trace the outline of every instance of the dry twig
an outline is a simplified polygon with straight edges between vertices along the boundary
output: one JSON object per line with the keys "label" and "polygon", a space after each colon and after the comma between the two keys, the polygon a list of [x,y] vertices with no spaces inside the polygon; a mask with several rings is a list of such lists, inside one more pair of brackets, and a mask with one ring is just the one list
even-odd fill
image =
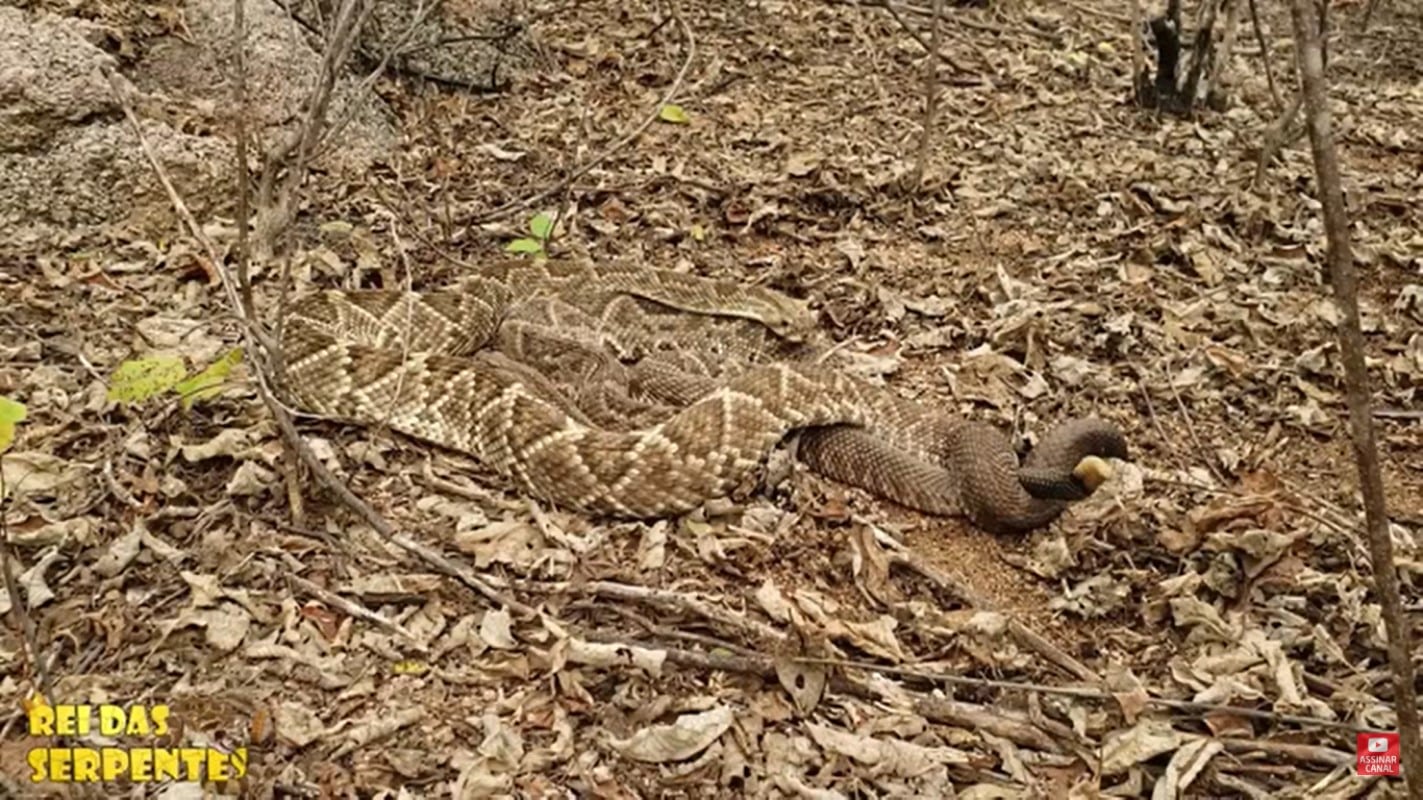
{"label": "dry twig", "polygon": [[[318,481],[383,537],[424,560],[438,570],[457,579],[496,605],[504,606],[526,618],[538,614],[534,609],[505,596],[472,571],[460,567],[420,544],[398,534],[391,525],[330,472],[300,435],[291,416],[270,388],[271,370],[270,353],[279,353],[279,349],[255,318],[243,316],[241,330],[256,377],[259,396],[272,414],[284,437]],[[143,133],[124,88],[116,75],[110,74],[109,78],[121,107],[154,171],[179,216],[212,262],[233,308],[241,311],[242,305],[234,279],[224,264],[216,247],[194,218]],[[240,227],[246,220],[239,220]]]}
{"label": "dry twig", "polygon": [[[1008,633],[1019,645],[1031,650],[1080,680],[1097,683],[1102,682],[1102,677],[1085,665],[1018,620],[1010,617],[1008,621]],[[923,559],[911,557],[899,552],[891,553],[891,563],[911,570],[959,598],[972,607],[985,611],[997,611],[994,605],[961,582],[925,563]]]}
{"label": "dry twig", "polygon": [[[975,678],[908,667],[898,667],[859,661],[824,658],[797,657],[792,659],[798,663],[870,671],[888,675],[916,678],[945,685],[996,689],[1054,695],[1115,702],[1118,698],[1111,692],[1084,687],[1065,687],[1034,683]],[[1247,707],[1174,700],[1147,696],[1141,700],[1147,705],[1193,714],[1216,713],[1231,714],[1253,719],[1343,730],[1359,730],[1358,726],[1351,723],[1266,711]]]}
{"label": "dry twig", "polygon": [[1283,104],[1275,81],[1273,68],[1262,25],[1258,13],[1257,0],[1248,0],[1248,6],[1256,39],[1261,51],[1261,56],[1268,86],[1272,99],[1277,114],[1283,110]]}
{"label": "dry twig", "polygon": [[1132,52],[1132,75],[1133,89],[1135,96],[1139,98],[1144,96],[1148,82],[1148,70],[1146,64],[1145,42],[1144,35],[1146,26],[1139,0],[1130,0],[1129,4],[1131,13],[1130,17]]}
{"label": "dry twig", "polygon": [[688,613],[718,624],[726,629],[738,631],[763,642],[774,643],[782,641],[786,636],[779,630],[731,611],[725,610],[690,595],[666,589],[656,589],[609,581],[596,581],[584,583],[522,580],[516,583],[519,587],[528,591],[553,594],[586,595],[607,599],[628,600],[644,603],[660,609]]}
{"label": "dry twig", "polygon": [[918,157],[913,182],[915,189],[922,186],[931,149],[937,111],[939,89],[938,84],[938,75],[941,21],[943,0],[933,0],[933,11],[930,40],[925,63],[925,108]]}
{"label": "dry twig", "polygon": [[18,584],[12,572],[12,564],[20,563],[13,553],[5,515],[8,492],[3,471],[0,469],[0,572],[10,604],[10,609],[20,635],[24,656],[33,666],[42,694],[48,703],[53,700],[53,687],[50,676],[40,652],[38,631],[33,618],[29,615],[25,600],[21,597]]}
{"label": "dry twig", "polygon": [[1412,636],[1404,614],[1398,586],[1377,446],[1370,409],[1370,383],[1366,368],[1358,302],[1357,273],[1351,251],[1351,240],[1328,104],[1321,38],[1323,18],[1317,18],[1309,0],[1293,0],[1291,7],[1299,70],[1307,112],[1306,120],[1316,171],[1325,229],[1330,280],[1342,316],[1337,328],[1345,375],[1354,454],[1359,475],[1376,593],[1381,604],[1388,641],[1388,658],[1393,676],[1394,698],[1403,756],[1402,773],[1412,798],[1423,798],[1423,752],[1412,659]]}
{"label": "dry twig", "polygon": [[1264,136],[1252,183],[1253,188],[1259,186],[1266,168],[1282,147],[1291,142],[1303,132],[1290,133],[1289,129],[1300,112],[1303,100],[1303,92],[1297,92],[1292,99],[1289,106],[1281,112],[1277,120],[1268,127]]}
{"label": "dry twig", "polygon": [[576,167],[563,177],[535,194],[505,204],[469,219],[466,224],[471,227],[503,219],[521,210],[528,208],[564,191],[576,180],[634,141],[659,118],[662,108],[674,99],[688,73],[696,52],[695,39],[691,29],[673,5],[670,14],[680,27],[686,47],[686,56],[674,80],[653,109],[632,131],[617,140],[593,158]]}
{"label": "dry twig", "polygon": [[1361,27],[1362,31],[1367,32],[1374,14],[1377,5],[1379,4],[1378,0],[1369,0],[1366,9],[1364,18]]}
{"label": "dry twig", "polygon": [[299,589],[313,596],[328,606],[339,610],[351,617],[364,620],[400,636],[419,650],[425,649],[410,631],[398,624],[354,601],[331,592],[297,575],[288,575],[286,579]]}
{"label": "dry twig", "polygon": [[[391,60],[397,55],[405,51],[407,45],[434,10],[439,6],[439,2],[430,2],[418,8],[415,15],[406,28],[379,60],[377,64],[362,80],[355,88],[352,96],[357,98],[369,95],[375,83],[389,68]],[[330,125],[320,138],[322,145],[311,154],[310,161],[316,161],[335,147],[345,129],[354,119],[359,108],[358,104],[353,102],[347,105],[340,116]]]}
{"label": "dry twig", "polygon": [[361,31],[375,7],[375,3],[363,3],[359,0],[343,0],[336,14],[326,46],[315,86],[304,106],[307,112],[300,126],[280,141],[265,155],[258,192],[258,212],[253,226],[256,233],[255,252],[259,259],[270,257],[276,250],[276,240],[290,224],[296,212],[297,191],[303,182],[327,130],[326,117],[338,78],[356,46]]}
{"label": "dry twig", "polygon": [[[942,52],[936,43],[925,39],[916,27],[899,14],[894,5],[889,3],[878,4],[930,54],[938,53],[938,61],[947,64],[956,71],[962,73],[970,73],[968,69],[960,64],[948,53]],[[935,15],[934,31],[937,36],[942,15]]]}

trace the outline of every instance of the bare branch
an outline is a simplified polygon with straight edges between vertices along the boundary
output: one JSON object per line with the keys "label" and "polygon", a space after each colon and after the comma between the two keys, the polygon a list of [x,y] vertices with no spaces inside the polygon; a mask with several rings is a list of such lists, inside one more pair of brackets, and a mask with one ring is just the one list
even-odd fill
{"label": "bare branch", "polygon": [[1261,52],[1261,56],[1269,89],[1276,112],[1279,113],[1284,107],[1275,81],[1273,68],[1270,57],[1270,52],[1267,46],[1262,24],[1259,17],[1257,0],[1248,0],[1248,6],[1256,39]]}
{"label": "bare branch", "polygon": [[305,178],[326,128],[327,113],[338,78],[356,46],[360,32],[375,7],[373,0],[343,0],[334,20],[315,84],[306,105],[307,112],[300,126],[273,146],[264,159],[258,197],[258,213],[254,225],[256,236],[255,253],[260,260],[266,260],[275,252],[277,239],[290,223],[295,212],[297,192]]}
{"label": "bare branch", "polygon": [[925,65],[925,109],[918,157],[913,184],[916,187],[922,186],[933,139],[933,133],[937,111],[939,89],[938,84],[938,74],[942,9],[943,0],[934,0],[930,40]]}
{"label": "bare branch", "polygon": [[11,565],[19,563],[13,553],[5,515],[6,510],[4,501],[8,494],[4,473],[0,469],[0,572],[10,604],[10,610],[20,635],[23,652],[33,666],[40,690],[47,703],[55,702],[52,680],[40,652],[38,630],[25,602],[22,598]]}
{"label": "bare branch", "polygon": [[[537,612],[528,606],[504,595],[471,570],[456,565],[423,545],[397,533],[393,527],[330,472],[296,430],[291,414],[278,400],[270,385],[272,375],[270,355],[280,350],[255,318],[243,316],[241,329],[257,384],[259,396],[272,414],[285,439],[317,480],[384,538],[410,552],[442,572],[454,577],[495,604],[506,607],[523,617],[535,616]],[[218,274],[229,301],[234,309],[242,309],[235,281],[223,262],[215,245],[198,224],[144,135],[118,75],[108,73],[109,79],[122,109],[154,171],[178,214],[208,256]]]}
{"label": "bare branch", "polygon": [[1138,100],[1146,96],[1150,83],[1148,70],[1146,65],[1144,33],[1146,29],[1145,22],[1140,4],[1141,0],[1129,0],[1131,11],[1130,19],[1133,62],[1133,71],[1132,75],[1134,95]]}
{"label": "bare branch", "polygon": [[233,25],[234,89],[236,96],[234,125],[235,143],[237,210],[237,277],[242,305],[238,311],[245,317],[252,317],[255,312],[251,287],[248,230],[250,211],[250,200],[248,168],[248,150],[249,140],[246,110],[247,92],[245,0],[233,0]]}
{"label": "bare branch", "polygon": [[660,110],[676,96],[688,72],[695,55],[695,41],[691,29],[678,13],[674,4],[670,13],[678,24],[686,45],[686,57],[671,85],[648,116],[630,132],[613,143],[595,157],[574,169],[561,179],[535,194],[503,205],[475,217],[466,223],[471,226],[500,220],[562,192],[576,180],[628,145],[643,133],[659,116]]}
{"label": "bare branch", "polygon": [[[414,35],[438,6],[439,2],[429,2],[421,5],[409,25],[382,56],[376,67],[372,69],[355,89],[353,97],[362,97],[367,95],[381,75],[386,72],[393,58],[407,50],[407,46]],[[330,125],[321,139],[325,144],[311,157],[314,162],[335,146],[341,134],[354,118],[359,107],[357,103],[351,103],[346,106],[342,115]]]}
{"label": "bare branch", "polygon": [[1264,134],[1260,152],[1251,186],[1258,186],[1269,163],[1284,145],[1294,140],[1300,132],[1291,133],[1290,128],[1300,111],[1303,101],[1303,92],[1296,92],[1289,105],[1280,115],[1276,121],[1269,126]]}
{"label": "bare branch", "polygon": [[1396,711],[1403,758],[1402,772],[1411,797],[1423,800],[1423,752],[1412,659],[1412,638],[1400,598],[1374,428],[1370,411],[1370,383],[1366,368],[1358,302],[1357,271],[1352,257],[1349,227],[1326,92],[1325,66],[1321,43],[1323,20],[1317,22],[1310,0],[1292,0],[1292,17],[1309,134],[1325,228],[1330,280],[1341,316],[1337,329],[1345,374],[1353,447],[1363,501],[1375,590],[1382,607],[1394,688],[1393,704]]}
{"label": "bare branch", "polygon": [[[971,71],[959,63],[949,54],[941,51],[936,44],[925,39],[918,29],[901,15],[895,5],[887,2],[877,3],[867,3],[863,4],[870,7],[881,7],[928,52],[938,54],[938,61],[947,64],[956,71],[962,73],[968,73]],[[942,22],[942,15],[935,14],[935,31]]]}
{"label": "bare branch", "polygon": [[1364,18],[1362,22],[1362,31],[1367,32],[1374,14],[1377,5],[1379,4],[1377,0],[1369,0],[1366,9]]}
{"label": "bare branch", "polygon": [[[809,657],[794,657],[795,663],[871,671],[882,674],[918,678],[946,685],[1005,690],[1110,701],[1117,698],[1112,692],[1084,687],[1056,686],[1045,684],[970,677],[910,667],[899,667],[845,659]],[[1357,726],[1352,723],[1279,713],[1247,707],[1160,698],[1147,696],[1142,701],[1145,705],[1196,714],[1212,712],[1236,715],[1246,718],[1341,730],[1358,730]],[[1347,763],[1352,765],[1355,761],[1352,754],[1334,751],[1340,758],[1347,757]]]}

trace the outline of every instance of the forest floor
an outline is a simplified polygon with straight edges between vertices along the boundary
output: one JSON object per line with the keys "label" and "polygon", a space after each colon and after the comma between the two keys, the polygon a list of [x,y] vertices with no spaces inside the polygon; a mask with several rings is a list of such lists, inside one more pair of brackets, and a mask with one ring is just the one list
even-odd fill
{"label": "forest floor", "polygon": [[[282,441],[243,368],[218,399],[119,408],[105,397],[107,376],[123,361],[163,347],[205,365],[239,343],[236,324],[176,220],[167,239],[113,238],[80,251],[33,253],[22,283],[7,283],[0,389],[31,410],[4,465],[7,525],[40,651],[63,698],[172,704],[186,731],[252,746],[244,793],[319,797],[1018,796],[1353,797],[1400,791],[1400,780],[1355,775],[1355,730],[1395,730],[1383,632],[1367,560],[1308,140],[1291,143],[1253,186],[1263,131],[1275,116],[1255,36],[1242,26],[1229,73],[1230,106],[1182,119],[1131,105],[1129,26],[1105,0],[946,9],[939,113],[919,184],[925,50],[885,8],[826,2],[678,3],[596,0],[531,8],[540,64],[507,92],[486,97],[394,78],[379,84],[405,137],[390,165],[358,179],[318,173],[300,219],[292,270],[300,286],[439,286],[497,257],[539,211],[560,219],[550,251],[728,276],[809,299],[825,327],[904,395],[1032,437],[1064,417],[1093,413],[1121,425],[1133,451],[1112,482],[1043,531],[1010,539],[901,509],[799,470],[728,511],[648,524],[604,523],[522,501],[467,458],[381,431],[301,420],[317,455],[400,531],[473,570],[542,616],[521,619],[381,537],[314,483],[292,511]],[[1378,440],[1406,605],[1417,615],[1423,521],[1423,75],[1418,14],[1386,2],[1366,34],[1361,3],[1335,9],[1330,69],[1334,120],[1355,239]],[[0,762],[22,792],[48,796],[24,777],[29,738],[19,708],[36,674],[12,628],[4,631]],[[660,120],[553,198],[494,223],[469,222],[547,187],[652,114],[690,55],[679,93],[686,124]],[[1264,19],[1274,77],[1287,99],[1294,85],[1288,18],[1274,9]],[[258,300],[274,310],[278,272],[258,274]],[[855,663],[819,668],[779,660],[797,654]],[[926,18],[907,7],[899,13],[929,36]]]}

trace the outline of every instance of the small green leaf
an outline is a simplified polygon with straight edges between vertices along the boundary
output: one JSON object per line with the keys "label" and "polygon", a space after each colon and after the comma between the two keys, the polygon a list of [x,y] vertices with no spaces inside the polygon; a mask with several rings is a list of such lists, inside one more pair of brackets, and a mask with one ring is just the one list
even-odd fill
{"label": "small green leaf", "polygon": [[522,238],[511,241],[506,247],[506,251],[514,253],[540,253],[543,249],[543,245],[540,240],[528,238]]}
{"label": "small green leaf", "polygon": [[21,403],[4,396],[0,396],[0,423],[7,423],[14,424],[25,420],[26,416],[26,407]]}
{"label": "small green leaf", "polygon": [[26,418],[26,408],[23,404],[4,396],[0,396],[0,454],[9,449],[15,438],[16,425]]}
{"label": "small green leaf", "polygon": [[200,372],[178,383],[173,389],[182,397],[182,404],[185,409],[190,409],[195,402],[212,398],[220,393],[224,382],[231,371],[243,358],[242,348],[235,348]]}
{"label": "small green leaf", "polygon": [[140,403],[168,390],[184,378],[186,371],[182,359],[174,355],[161,355],[153,357],[123,362],[111,375],[107,395],[110,401],[126,404]]}
{"label": "small green leaf", "polygon": [[659,111],[659,118],[664,121],[679,124],[688,124],[690,120],[689,116],[681,106],[674,104],[664,104]]}
{"label": "small green leaf", "polygon": [[542,241],[547,241],[552,234],[553,222],[546,214],[540,213],[531,219],[529,225],[530,230],[534,237]]}

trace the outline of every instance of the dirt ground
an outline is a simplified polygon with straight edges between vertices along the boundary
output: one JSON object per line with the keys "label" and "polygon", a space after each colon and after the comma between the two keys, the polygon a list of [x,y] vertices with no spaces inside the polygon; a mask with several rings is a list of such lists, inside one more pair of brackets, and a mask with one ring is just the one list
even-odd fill
{"label": "dirt ground", "polygon": [[[324,462],[399,530],[541,614],[525,619],[378,535],[317,484],[285,485],[290,460],[243,367],[214,400],[117,405],[105,394],[120,363],[165,348],[201,368],[239,343],[237,321],[176,216],[165,231],[127,228],[5,255],[0,280],[0,390],[30,411],[3,463],[13,565],[56,702],[172,703],[181,741],[250,746],[248,777],[226,789],[246,796],[351,797],[1370,797],[1401,793],[1401,780],[1354,775],[1356,730],[1395,731],[1382,625],[1370,578],[1308,141],[1295,140],[1252,186],[1263,130],[1275,117],[1258,44],[1242,26],[1229,73],[1230,106],[1182,120],[1130,105],[1131,46],[1120,4],[1017,2],[945,10],[939,115],[917,186],[925,89],[924,49],[886,9],[834,2],[678,3],[595,1],[528,8],[539,64],[504,94],[477,95],[392,77],[377,86],[402,123],[400,150],[367,176],[316,173],[294,236],[292,270],[297,286],[439,286],[496,257],[538,211],[560,219],[550,250],[736,278],[809,299],[824,326],[901,394],[1033,438],[1064,417],[1095,413],[1122,426],[1133,452],[1113,481],[1049,528],[1015,540],[909,512],[799,470],[727,510],[649,524],[605,523],[524,502],[469,459],[384,432],[303,419],[300,427]],[[1363,3],[1336,7],[1330,64],[1334,119],[1360,273],[1376,428],[1406,607],[1416,615],[1423,503],[1423,75],[1423,14],[1386,2],[1363,33]],[[25,753],[52,740],[26,736],[22,706],[40,677],[9,616],[0,643],[0,765],[19,796],[114,796],[108,788],[30,784]],[[470,222],[550,186],[652,114],[684,65],[681,124],[660,120],[553,197],[494,223]],[[1261,3],[1274,77],[1287,97],[1294,84],[1288,16]],[[255,276],[261,308],[275,314],[281,274],[272,267]],[[128,796],[188,797],[191,787],[146,785]],[[838,660],[836,667],[795,666],[791,654]],[[926,17],[904,7],[897,13],[929,36]]]}

